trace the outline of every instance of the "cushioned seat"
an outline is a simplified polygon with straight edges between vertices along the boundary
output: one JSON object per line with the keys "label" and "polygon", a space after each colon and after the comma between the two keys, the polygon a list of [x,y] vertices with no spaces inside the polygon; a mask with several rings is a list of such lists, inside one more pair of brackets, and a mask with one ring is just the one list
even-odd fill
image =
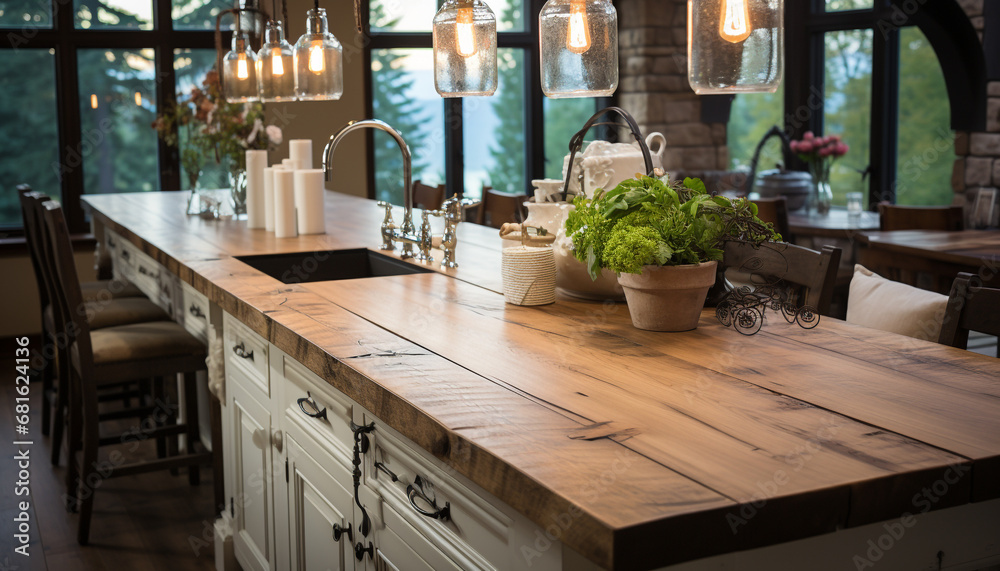
{"label": "cushioned seat", "polygon": [[[177,323],[167,321],[139,323],[91,331],[91,341],[93,348],[94,362],[98,367],[109,364],[172,357],[199,357],[203,359],[206,355],[206,347]],[[77,349],[74,343],[73,358],[77,363]]]}
{"label": "cushioned seat", "polygon": [[91,282],[81,282],[81,290],[85,301],[95,301],[107,299],[109,296],[111,299],[128,298],[143,298],[147,296],[135,285],[124,280],[100,280]]}
{"label": "cushioned seat", "polygon": [[854,276],[850,284],[846,322],[933,342],[938,340],[949,297],[920,289],[885,278],[860,265],[856,265]]}
{"label": "cushioned seat", "polygon": [[[130,298],[112,299],[105,301],[90,301],[85,303],[88,321],[92,329],[97,329],[145,322],[170,320],[170,316],[165,311],[145,297],[134,297]],[[45,309],[44,317],[46,326],[48,331],[56,331],[52,307],[50,306]]]}

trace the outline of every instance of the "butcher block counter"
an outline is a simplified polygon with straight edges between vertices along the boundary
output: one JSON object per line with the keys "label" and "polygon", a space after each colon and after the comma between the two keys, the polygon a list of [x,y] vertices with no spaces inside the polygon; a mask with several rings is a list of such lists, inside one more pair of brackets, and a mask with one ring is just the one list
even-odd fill
{"label": "butcher block counter", "polygon": [[[287,285],[238,261],[235,256],[379,247],[382,213],[373,201],[326,192],[326,234],[284,239],[234,220],[204,220],[184,214],[187,193],[166,192],[87,196],[97,234],[115,232],[208,299],[409,440],[591,562],[608,569],[648,569],[818,536],[839,536],[848,528],[903,521],[912,514],[987,507],[988,521],[965,521],[971,529],[996,529],[1000,491],[1000,360],[823,318],[817,328],[808,331],[772,315],[757,335],[745,336],[720,324],[711,310],[705,310],[697,331],[656,334],[632,328],[626,304],[584,302],[561,297],[555,304],[531,309],[506,305],[500,291],[501,242],[495,230],[464,223],[459,228],[458,268],[411,275]],[[865,535],[847,550],[841,568],[856,568],[850,553],[873,559]],[[982,556],[1000,556],[996,541],[976,547]],[[545,547],[541,532],[525,553]]]}

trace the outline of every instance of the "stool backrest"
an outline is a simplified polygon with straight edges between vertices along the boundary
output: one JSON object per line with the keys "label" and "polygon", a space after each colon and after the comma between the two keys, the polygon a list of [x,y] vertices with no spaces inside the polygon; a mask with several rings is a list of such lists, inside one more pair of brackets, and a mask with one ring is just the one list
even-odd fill
{"label": "stool backrest", "polygon": [[959,231],[964,229],[963,209],[959,206],[939,207],[922,207],[900,206],[883,202],[878,205],[880,217],[880,230],[884,231],[907,230],[928,230]]}
{"label": "stool backrest", "polygon": [[67,336],[66,343],[76,342],[82,370],[89,370],[92,365],[92,350],[89,323],[87,317],[88,308],[84,301],[75,262],[68,228],[62,208],[58,203],[50,200],[39,204],[41,218],[44,222],[46,249],[52,262],[53,292],[53,302],[56,315],[57,328]]}
{"label": "stool backrest", "polygon": [[750,274],[760,280],[762,284],[771,284],[781,281],[804,289],[804,295],[799,298],[807,305],[812,306],[822,315],[829,315],[841,254],[841,249],[824,245],[822,252],[786,243],[764,243],[758,249],[745,242],[730,241],[725,243],[724,252],[723,269],[731,269]]}
{"label": "stool backrest", "polygon": [[[969,332],[974,331],[1000,337],[1000,289],[982,287],[977,283],[978,277],[968,273],[960,273],[953,283],[938,343],[950,346],[967,349]],[[1000,358],[1000,348],[996,356]]]}

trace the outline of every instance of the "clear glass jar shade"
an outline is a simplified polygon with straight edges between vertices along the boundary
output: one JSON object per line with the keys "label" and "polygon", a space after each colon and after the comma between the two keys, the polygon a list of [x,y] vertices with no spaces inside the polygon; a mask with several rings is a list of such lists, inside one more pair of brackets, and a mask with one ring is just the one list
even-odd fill
{"label": "clear glass jar shade", "polygon": [[692,89],[699,94],[710,94],[744,92],[775,92],[783,78],[784,52],[783,0],[688,0],[688,56],[689,78]]}
{"label": "clear glass jar shade", "polygon": [[618,31],[617,12],[609,0],[548,0],[539,14],[541,61],[541,80],[543,93],[550,98],[601,97],[613,95],[617,88],[619,79],[618,66]]}
{"label": "clear glass jar shade", "polygon": [[439,94],[445,97],[489,96],[494,94],[498,86],[497,63],[497,27],[495,15],[481,0],[448,0],[433,19],[433,33],[435,86]]}
{"label": "clear glass jar shade", "polygon": [[321,8],[307,11],[307,32],[300,37],[294,48],[295,74],[295,95],[301,100],[339,100],[343,93],[343,56],[341,43],[328,30],[325,10]]}
{"label": "clear glass jar shade", "polygon": [[225,96],[227,101],[233,103],[255,101],[259,100],[257,72],[257,57],[251,49],[247,35],[245,33],[233,39],[231,51],[226,54],[223,60],[223,72]]}
{"label": "clear glass jar shade", "polygon": [[265,42],[258,54],[258,78],[261,100],[267,102],[291,101],[295,99],[295,66],[293,48],[284,38],[281,22],[268,22],[265,34]]}

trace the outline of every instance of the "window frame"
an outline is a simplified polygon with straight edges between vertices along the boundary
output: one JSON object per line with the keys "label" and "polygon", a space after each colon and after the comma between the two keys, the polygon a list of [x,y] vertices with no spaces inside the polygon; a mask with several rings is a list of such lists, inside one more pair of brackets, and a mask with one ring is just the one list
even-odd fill
{"label": "window frame", "polygon": [[[786,78],[802,78],[786,82],[785,103],[786,131],[794,138],[801,138],[805,131],[823,133],[825,94],[825,34],[829,32],[873,29],[872,92],[868,196],[870,209],[875,209],[880,201],[895,202],[898,153],[899,72],[900,64],[900,29],[915,25],[926,35],[942,65],[949,94],[952,130],[981,130],[985,127],[986,89],[985,54],[967,16],[955,2],[922,2],[916,12],[906,11],[907,3],[918,0],[874,0],[872,9],[826,12],[826,0],[790,0],[785,2],[786,48]],[[809,118],[799,123],[793,110],[810,109]],[[901,26],[896,26],[894,20],[899,12],[908,15]],[[786,157],[786,162],[805,168],[796,157]],[[976,40],[975,46],[966,38],[970,33]],[[821,102],[818,107],[813,103],[819,93]]]}
{"label": "window frame", "polygon": [[[544,96],[541,85],[538,16],[546,0],[525,0],[524,31],[497,31],[497,49],[507,48],[522,49],[526,52],[523,69],[526,95],[524,122],[525,128],[525,196],[532,193],[531,180],[545,179],[545,127]],[[366,116],[374,117],[373,100],[372,51],[382,49],[433,48],[432,32],[372,32],[370,22],[370,0],[363,4],[361,17],[367,40],[364,50],[364,84],[366,96]],[[465,167],[464,148],[463,98],[444,98],[445,146],[445,172],[446,196],[463,195],[465,189],[464,180]],[[368,132],[366,136],[367,154],[370,167],[368,174],[368,198],[375,198],[375,150],[373,133]],[[596,98],[595,111],[610,105],[614,97]],[[437,4],[439,9],[443,0],[438,0]]]}
{"label": "window frame", "polygon": [[[0,42],[0,58],[4,50],[31,49],[55,50],[56,101],[57,111],[61,201],[71,233],[84,234],[90,232],[82,202],[84,191],[84,164],[71,168],[73,154],[83,146],[82,135],[77,55],[78,49],[153,49],[155,54],[155,94],[158,112],[176,102],[176,78],[174,70],[174,49],[215,49],[214,30],[174,30],[171,0],[154,0],[153,30],[76,29],[74,19],[74,1],[52,2],[52,26],[48,28],[1,28],[5,35],[20,32],[19,43],[12,46],[10,41]],[[157,137],[160,189],[181,189],[179,152],[177,148],[168,146]],[[10,235],[23,234],[23,228],[19,225],[0,227]],[[53,189],[35,188],[50,195]]]}

